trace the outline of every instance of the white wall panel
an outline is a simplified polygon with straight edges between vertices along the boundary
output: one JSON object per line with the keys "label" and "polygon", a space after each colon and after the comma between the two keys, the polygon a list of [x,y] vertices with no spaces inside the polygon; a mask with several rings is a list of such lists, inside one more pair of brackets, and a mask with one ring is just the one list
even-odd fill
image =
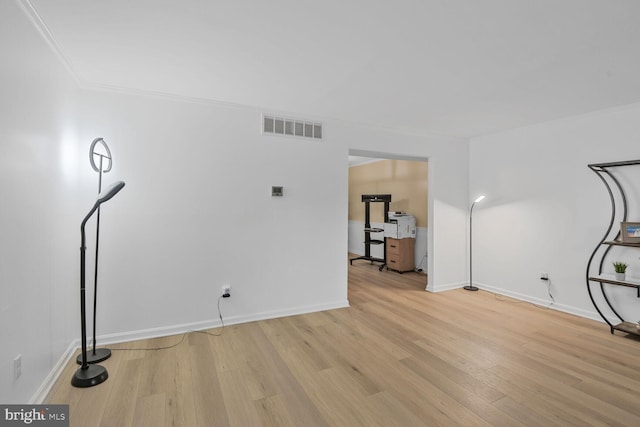
{"label": "white wall panel", "polygon": [[[94,178],[90,169],[81,167],[88,158],[88,147],[80,152],[77,136],[76,103],[77,87],[65,69],[14,2],[0,2],[0,51],[2,55],[0,72],[0,265],[0,403],[25,403],[29,401],[78,334],[79,304],[79,257],[80,237],[79,226],[84,205],[82,180]],[[13,358],[22,354],[22,377],[13,380]],[[76,155],[81,163],[70,162]]]}
{"label": "white wall panel", "polygon": [[[557,308],[588,317],[598,318],[588,295],[585,282],[585,271],[588,258],[605,231],[609,221],[610,211],[608,193],[598,177],[586,167],[589,163],[639,159],[638,144],[640,137],[640,107],[633,106],[510,131],[474,139],[471,144],[470,194],[487,194],[487,199],[474,208],[474,282],[497,291],[544,304],[551,303],[545,282],[539,280],[540,272],[548,272]],[[640,307],[634,289],[610,289],[610,294],[623,315],[634,321],[640,320]],[[620,170],[627,176],[623,180],[629,191],[630,220],[640,220],[640,168]],[[631,277],[640,277],[640,250],[616,247],[613,257],[628,259],[630,266],[628,273]],[[605,271],[612,271],[612,266],[606,264]]]}

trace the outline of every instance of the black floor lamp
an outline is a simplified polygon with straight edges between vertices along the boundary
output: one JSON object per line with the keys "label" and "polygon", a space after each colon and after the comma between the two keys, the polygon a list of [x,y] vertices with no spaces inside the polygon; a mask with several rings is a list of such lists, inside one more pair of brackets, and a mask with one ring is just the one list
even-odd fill
{"label": "black floor lamp", "polygon": [[[100,226],[100,208],[98,207],[96,214],[96,242],[94,272],[94,288],[93,311],[93,329],[92,348],[91,352],[87,354],[87,364],[98,363],[107,359],[111,356],[111,350],[107,348],[96,348],[96,332],[98,281],[98,265]],[[102,190],[102,177],[103,173],[108,173],[112,167],[112,158],[110,150],[103,138],[95,138],[92,142],[89,152],[90,162],[93,170],[99,174],[98,187],[98,195]],[[77,363],[82,365],[82,355],[77,356]],[[96,158],[98,161],[96,165]]]}
{"label": "black floor lamp", "polygon": [[476,291],[480,288],[473,286],[472,275],[473,268],[472,259],[473,248],[472,243],[472,215],[475,204],[483,200],[485,197],[483,194],[475,199],[471,206],[470,210],[469,219],[469,285],[462,287],[466,290],[471,291]]}
{"label": "black floor lamp", "polygon": [[97,364],[89,364],[87,360],[87,355],[86,340],[87,342],[86,325],[85,282],[86,246],[85,226],[90,217],[98,210],[101,204],[109,200],[117,194],[126,184],[122,181],[118,181],[104,191],[100,193],[94,205],[81,223],[80,272],[80,292],[81,314],[82,365],[75,373],[70,383],[76,387],[89,387],[97,385],[105,381],[108,377],[108,373],[105,368]]}

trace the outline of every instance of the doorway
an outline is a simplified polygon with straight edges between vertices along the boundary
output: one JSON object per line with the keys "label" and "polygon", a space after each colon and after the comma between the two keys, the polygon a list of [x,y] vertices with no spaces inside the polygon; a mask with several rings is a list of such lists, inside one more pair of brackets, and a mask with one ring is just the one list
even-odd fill
{"label": "doorway", "polygon": [[[369,264],[368,260],[362,259],[366,252],[376,259],[385,259],[385,244],[371,245],[366,249],[365,241],[375,238],[365,235],[366,210],[369,210],[369,229],[384,229],[384,203],[364,203],[361,195],[384,194],[392,195],[388,212],[401,212],[415,219],[416,230],[413,261],[413,270],[400,274],[386,268],[379,274],[392,274],[400,277],[419,275],[424,278],[422,289],[426,289],[428,273],[427,269],[428,203],[428,160],[424,158],[407,157],[383,153],[376,153],[349,150],[348,221],[348,259],[359,258],[354,264]],[[382,263],[374,265],[370,268],[378,270]],[[382,240],[382,232],[375,240]],[[408,242],[404,238],[402,243]],[[416,283],[415,278],[411,282]]]}

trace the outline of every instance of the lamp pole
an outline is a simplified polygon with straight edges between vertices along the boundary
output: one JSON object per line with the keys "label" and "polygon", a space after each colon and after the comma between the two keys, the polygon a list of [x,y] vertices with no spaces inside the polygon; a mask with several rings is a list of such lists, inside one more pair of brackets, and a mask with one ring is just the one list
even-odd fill
{"label": "lamp pole", "polygon": [[[86,360],[88,364],[98,363],[107,359],[111,356],[111,350],[107,348],[96,348],[96,335],[98,280],[98,265],[100,226],[100,206],[98,206],[96,213],[96,242],[94,272],[94,287],[93,310],[93,330],[92,349],[91,353],[87,354]],[[99,176],[98,185],[98,194],[102,193],[102,179],[103,173],[109,172],[112,167],[112,156],[109,148],[103,138],[95,138],[92,143],[89,151],[90,163],[94,171],[98,172]],[[82,355],[79,355],[76,360],[78,364],[83,364]],[[106,169],[103,163],[105,159],[108,161]],[[100,159],[97,166],[95,161],[96,158]],[[96,148],[99,143],[102,148]]]}
{"label": "lamp pole", "polygon": [[80,285],[81,331],[81,367],[77,369],[71,381],[72,386],[83,388],[95,386],[105,381],[108,377],[108,373],[106,369],[96,363],[89,365],[86,344],[87,340],[86,327],[85,279],[86,249],[86,239],[85,226],[90,217],[99,209],[101,204],[109,200],[122,189],[126,184],[122,181],[118,181],[110,186],[109,188],[99,195],[95,203],[83,220],[81,224]]}
{"label": "lamp pole", "polygon": [[473,269],[472,258],[473,249],[472,240],[472,215],[475,204],[483,200],[485,197],[483,194],[475,199],[471,206],[469,216],[469,285],[462,287],[466,290],[471,291],[476,291],[480,288],[473,286],[472,273]]}

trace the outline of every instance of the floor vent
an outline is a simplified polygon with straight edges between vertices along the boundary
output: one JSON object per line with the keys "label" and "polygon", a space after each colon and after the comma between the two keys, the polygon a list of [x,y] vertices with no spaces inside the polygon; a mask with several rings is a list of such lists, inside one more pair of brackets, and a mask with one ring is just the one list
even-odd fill
{"label": "floor vent", "polygon": [[270,134],[317,139],[322,139],[323,135],[323,131],[321,123],[307,121],[264,114],[263,117],[263,134]]}

